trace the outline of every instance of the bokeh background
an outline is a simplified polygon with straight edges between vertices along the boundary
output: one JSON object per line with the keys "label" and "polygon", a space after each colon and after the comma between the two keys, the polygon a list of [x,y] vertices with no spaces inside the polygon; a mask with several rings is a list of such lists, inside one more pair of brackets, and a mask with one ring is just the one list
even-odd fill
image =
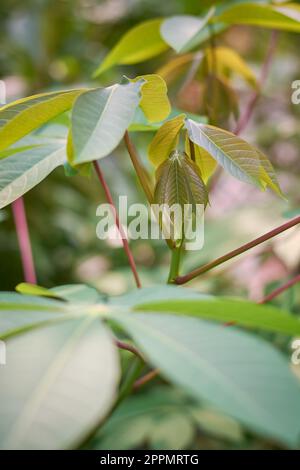
{"label": "bokeh background", "polygon": [[[176,0],[165,2],[158,0],[26,0],[2,0],[0,4],[0,79],[5,81],[8,101],[42,91],[87,85],[106,85],[118,82],[123,74],[130,77],[155,71],[174,54],[169,52],[145,63],[111,69],[96,81],[91,80],[92,74],[107,52],[130,27],[146,19],[177,14],[198,14],[212,1]],[[186,271],[206,262],[284,222],[286,218],[300,213],[300,119],[300,106],[291,103],[292,81],[300,78],[300,34],[281,33],[270,73],[252,119],[242,135],[265,152],[274,165],[287,200],[281,200],[269,192],[263,193],[234,179],[230,175],[221,173],[212,188],[205,220],[205,245],[201,252],[187,254],[182,270]],[[96,239],[96,206],[105,200],[102,190],[95,176],[88,178],[80,176],[66,177],[63,168],[59,168],[24,197],[28,218],[39,284],[49,287],[67,283],[87,283],[108,294],[120,294],[134,287],[126,257],[118,244]],[[238,425],[189,402],[183,393],[161,384],[128,401],[113,423],[109,423],[105,437],[97,447],[107,448],[140,446],[142,437],[149,436],[148,445],[153,448],[189,446],[193,448],[270,448],[272,444],[243,434]],[[288,277],[300,271],[300,230],[294,229],[194,281],[190,285],[203,292],[242,296],[257,300]],[[12,290],[23,278],[11,209],[0,210],[0,290]],[[271,32],[260,28],[236,26],[216,38],[216,42],[233,48],[243,57],[258,76]],[[128,196],[130,202],[146,201],[122,143],[101,165],[116,200],[119,194]],[[162,283],[167,278],[169,255],[163,242],[137,240],[131,244],[143,285]],[[181,94],[176,87],[170,87],[170,99],[174,105],[191,112],[203,114],[203,99],[200,83],[193,83]],[[299,313],[300,289],[296,286],[273,302]],[[132,135],[146,166],[152,171],[147,160],[147,148],[154,134],[149,132]],[[238,97],[240,111],[247,103],[252,92],[240,79],[234,78],[234,88]],[[139,405],[145,410],[143,416],[131,421],[126,416]],[[154,419],[160,419],[160,434],[151,434]],[[200,423],[202,432],[196,434],[194,422]],[[174,429],[182,429],[180,443]],[[191,409],[192,421],[182,410]]]}

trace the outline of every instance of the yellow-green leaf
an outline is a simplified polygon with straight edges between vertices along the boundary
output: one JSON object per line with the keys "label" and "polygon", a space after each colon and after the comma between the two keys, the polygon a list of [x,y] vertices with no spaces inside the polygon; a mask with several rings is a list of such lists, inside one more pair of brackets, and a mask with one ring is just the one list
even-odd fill
{"label": "yellow-green leaf", "polygon": [[116,45],[108,54],[94,73],[94,77],[98,76],[106,70],[117,64],[133,64],[141,62],[160,54],[169,48],[169,47],[162,38],[160,34],[160,26],[164,19],[152,19],[141,23],[134,27],[125,34]]}
{"label": "yellow-green leaf", "polygon": [[27,283],[21,283],[16,286],[16,291],[22,294],[27,295],[51,297],[57,298],[58,297],[55,293],[48,289],[38,285]]}
{"label": "yellow-green leaf", "polygon": [[186,68],[194,61],[195,54],[191,53],[186,54],[182,55],[172,58],[170,61],[163,65],[157,70],[157,74],[161,76],[168,84],[170,83],[186,70]]}
{"label": "yellow-green leaf", "polygon": [[259,151],[239,137],[229,132],[214,126],[197,123],[190,119],[186,119],[186,126],[190,140],[210,153],[213,158],[226,170],[232,175],[240,180],[257,186],[264,190],[268,186],[279,195],[282,195],[276,176],[275,171],[270,161]]}
{"label": "yellow-green leaf", "polygon": [[193,150],[195,159],[195,162],[198,167],[200,171],[201,176],[205,184],[214,172],[217,166],[217,162],[204,148],[196,145],[188,138],[188,134],[186,134],[185,147],[185,151],[190,158],[191,156],[191,145],[193,146]]}
{"label": "yellow-green leaf", "polygon": [[148,154],[151,161],[156,168],[167,159],[170,155],[171,151],[175,149],[177,144],[180,131],[184,124],[185,114],[180,114],[174,118],[164,123],[158,131],[155,136],[150,145]]}
{"label": "yellow-green leaf", "polygon": [[92,168],[92,164],[89,162],[77,164],[74,161],[74,152],[72,134],[72,130],[70,129],[68,133],[68,135],[66,149],[68,163],[72,168],[75,172],[75,174],[79,174],[82,176],[89,177],[91,174]]}
{"label": "yellow-green leaf", "polygon": [[251,86],[256,88],[258,86],[256,78],[254,74],[248,65],[238,53],[232,49],[227,47],[216,47],[213,52],[210,48],[206,50],[206,59],[209,70],[213,70],[213,61],[215,61],[219,69],[229,70],[241,76]]}
{"label": "yellow-green leaf", "polygon": [[163,120],[167,118],[171,110],[171,106],[167,94],[167,86],[163,78],[156,74],[141,75],[130,81],[136,82],[143,78],[146,81],[141,89],[141,100],[139,104],[149,122],[158,122]]}
{"label": "yellow-green leaf", "polygon": [[230,24],[247,24],[269,28],[289,31],[300,32],[299,10],[298,10],[293,7],[286,8],[286,5],[282,6],[268,5],[259,5],[255,3],[247,3],[233,6],[214,20]]}
{"label": "yellow-green leaf", "polygon": [[75,90],[47,93],[35,95],[15,101],[5,106],[0,109],[0,151],[4,150],[12,144],[58,115],[71,108],[74,101],[84,90]]}

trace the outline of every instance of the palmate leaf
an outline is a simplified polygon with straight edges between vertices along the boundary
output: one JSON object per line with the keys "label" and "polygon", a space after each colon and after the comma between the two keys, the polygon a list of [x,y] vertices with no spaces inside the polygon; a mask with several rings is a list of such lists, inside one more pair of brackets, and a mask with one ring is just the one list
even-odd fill
{"label": "palmate leaf", "polygon": [[68,91],[54,92],[35,95],[15,101],[7,105],[0,108],[0,151],[4,150],[11,145],[34,130],[40,127],[47,122],[62,113],[71,108],[74,101],[84,90],[72,90]]}
{"label": "palmate leaf", "polygon": [[160,165],[156,173],[156,183],[154,195],[155,204],[165,204],[171,207],[175,204],[180,205],[183,209],[185,204],[189,204],[193,205],[200,204],[206,205],[208,201],[208,196],[206,188],[196,164],[190,160],[184,152],[173,151],[168,159]]}
{"label": "palmate leaf", "polygon": [[57,167],[64,164],[66,160],[66,154],[65,143],[59,143],[53,144],[39,145],[23,149],[17,152],[12,148],[12,154],[9,158],[5,158],[0,164],[0,209],[6,206],[27,192],[39,183]]}
{"label": "palmate leaf", "polygon": [[272,165],[262,153],[242,139],[231,133],[213,126],[196,123],[190,119],[186,119],[186,126],[190,139],[197,145],[204,148],[219,164],[233,176],[240,180],[257,186],[264,190],[268,186],[274,191],[282,197],[282,194]]}
{"label": "palmate leaf", "polygon": [[148,152],[148,155],[151,162],[156,168],[164,162],[169,156],[171,152],[175,149],[177,144],[180,131],[183,127],[184,124],[185,114],[181,114],[169,120],[164,123],[157,132],[150,144]]}
{"label": "palmate leaf", "polygon": [[72,155],[71,163],[76,164],[93,161],[107,156],[120,142],[126,130],[129,126],[134,116],[135,111],[141,99],[140,94],[141,87],[145,83],[142,79],[135,83],[117,84],[107,88],[100,88],[91,90],[84,93],[76,100],[72,110],[70,135],[72,144],[72,151],[68,150],[68,156]]}
{"label": "palmate leaf", "polygon": [[219,16],[215,18],[215,21],[230,24],[247,24],[269,28],[295,32],[300,32],[300,25],[299,10],[292,4],[278,6],[276,5],[258,5],[254,3],[247,4],[235,5],[228,9]]}
{"label": "palmate leaf", "polygon": [[25,296],[18,294],[9,292],[5,293],[1,292],[0,295],[0,339],[5,339],[41,325],[53,322],[59,322],[63,320],[64,314],[69,312],[65,304],[56,300],[29,295]]}
{"label": "palmate leaf", "polygon": [[171,111],[171,106],[167,94],[167,87],[164,79],[157,74],[150,74],[146,75],[139,76],[132,80],[131,81],[135,83],[140,80],[146,80],[141,89],[141,99],[139,105],[147,119],[150,123],[162,121],[167,118]]}
{"label": "palmate leaf", "polygon": [[160,54],[169,48],[169,47],[160,35],[160,27],[163,19],[152,19],[143,22],[134,27],[126,33],[109,53],[94,73],[94,77],[98,76],[106,70],[117,64],[133,64],[141,62]]}
{"label": "palmate leaf", "polygon": [[116,350],[111,335],[96,316],[82,318],[75,318],[60,324],[44,326],[38,330],[31,331],[7,341],[7,355],[9,362],[1,371],[0,410],[1,417],[0,432],[0,449],[65,449],[73,446],[87,434],[106,414],[114,401],[119,375],[119,367]]}
{"label": "palmate leaf", "polygon": [[299,417],[300,409],[300,385],[292,374],[284,357],[269,344],[256,337],[241,331],[212,324],[193,318],[183,318],[170,315],[161,316],[150,313],[131,315],[114,311],[110,315],[134,340],[136,344],[154,367],[158,367],[163,376],[190,392],[193,396],[213,406],[239,421],[256,433],[270,437],[291,447],[299,445],[300,429]]}

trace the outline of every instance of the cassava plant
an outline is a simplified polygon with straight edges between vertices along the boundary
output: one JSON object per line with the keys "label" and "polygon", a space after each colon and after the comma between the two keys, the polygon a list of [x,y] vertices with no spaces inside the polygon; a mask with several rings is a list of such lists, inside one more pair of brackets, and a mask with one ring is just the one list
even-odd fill
{"label": "cassava plant", "polygon": [[[140,185],[149,204],[208,206],[211,188],[218,183],[219,171],[223,169],[233,177],[260,190],[270,189],[275,197],[284,198],[272,163],[263,152],[239,136],[251,118],[272,62],[279,30],[300,32],[299,5],[228,1],[212,7],[198,17],[180,16],[147,20],[127,32],[103,60],[94,75],[95,80],[113,66],[141,63],[171,49],[176,53],[168,57],[159,70],[132,78],[124,77],[115,85],[40,93],[8,104],[0,109],[0,208],[12,205],[26,282],[18,285],[15,292],[0,293],[0,338],[7,346],[7,365],[0,369],[0,448],[34,449],[101,448],[102,430],[110,411],[118,410],[126,397],[157,376],[181,388],[198,403],[207,405],[226,419],[233,419],[247,430],[285,447],[295,448],[300,445],[300,386],[289,366],[289,358],[263,337],[262,331],[288,338],[300,335],[299,317],[266,303],[300,280],[298,275],[264,299],[261,305],[242,299],[207,295],[179,286],[289,229],[300,224],[300,215],[227,254],[187,273],[182,272],[180,263],[186,249],[185,233],[180,237],[166,236],[166,248],[170,253],[170,267],[167,285],[143,288],[124,228],[115,213],[115,220],[138,290],[119,297],[106,298],[94,288],[86,285],[65,285],[49,289],[37,285],[24,206],[23,195],[43,180],[57,167],[63,165],[67,177],[78,174],[85,178],[96,173],[108,203],[115,204],[101,167],[101,158],[108,158],[117,146],[124,144]],[[222,33],[236,23],[271,28],[269,45],[259,78],[236,51],[222,44]],[[148,153],[153,172],[144,164],[132,137],[131,132],[154,132]],[[242,108],[231,78],[239,74],[250,88],[250,101]],[[184,109],[184,97],[191,84],[197,84],[202,98],[195,109]],[[132,357],[121,368],[119,355],[125,351]],[[58,136],[52,131],[59,118],[64,132]],[[163,220],[159,220],[163,234],[165,229]],[[226,329],[224,323],[236,324]],[[193,210],[191,218],[198,216]]]}

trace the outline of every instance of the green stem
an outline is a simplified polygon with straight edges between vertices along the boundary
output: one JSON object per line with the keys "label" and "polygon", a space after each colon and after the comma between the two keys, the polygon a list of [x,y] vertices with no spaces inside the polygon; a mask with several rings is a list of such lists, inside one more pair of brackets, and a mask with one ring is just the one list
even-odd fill
{"label": "green stem", "polygon": [[128,370],[120,389],[118,398],[114,406],[114,409],[131,393],[137,380],[145,366],[145,363],[138,357],[133,357],[132,361],[129,366]]}
{"label": "green stem", "polygon": [[179,247],[173,248],[171,251],[171,261],[169,273],[168,282],[170,284],[175,282],[175,277],[176,279],[179,275],[180,262],[181,250],[181,246]]}
{"label": "green stem", "polygon": [[135,170],[141,185],[144,191],[148,201],[151,205],[153,202],[153,193],[150,187],[148,179],[149,179],[145,169],[142,164],[140,160],[139,156],[135,147],[129,136],[128,130],[126,131],[124,136],[124,140],[130,157]]}

